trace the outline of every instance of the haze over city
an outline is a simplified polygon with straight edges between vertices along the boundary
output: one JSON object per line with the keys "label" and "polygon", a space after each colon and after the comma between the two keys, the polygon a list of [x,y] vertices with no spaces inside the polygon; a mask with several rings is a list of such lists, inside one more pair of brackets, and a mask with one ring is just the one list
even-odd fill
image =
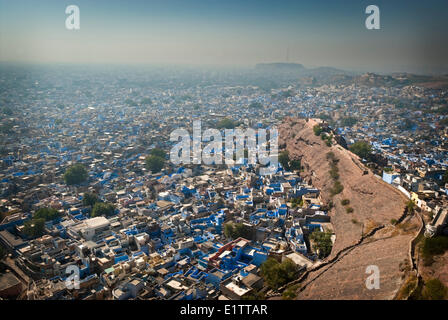
{"label": "haze over city", "polygon": [[[372,1],[267,1],[263,0],[195,1],[174,0],[170,1],[38,1],[8,1],[0,0],[0,62],[60,63],[89,63],[247,66],[251,67],[257,63],[286,61],[301,63],[308,67],[330,66],[348,70],[386,72],[446,73],[448,69],[448,46],[445,32],[448,26],[446,1],[433,1],[433,6],[428,6],[422,1],[375,1],[381,12],[381,30],[366,30],[364,23],[366,18],[365,9]],[[81,29],[73,31],[65,29],[65,7],[75,3],[80,9]]]}

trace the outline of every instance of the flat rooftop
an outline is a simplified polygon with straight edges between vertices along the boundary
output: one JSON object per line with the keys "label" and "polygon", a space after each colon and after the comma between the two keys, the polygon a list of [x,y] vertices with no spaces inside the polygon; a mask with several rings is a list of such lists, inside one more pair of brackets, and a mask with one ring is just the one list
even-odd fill
{"label": "flat rooftop", "polygon": [[13,248],[15,248],[24,244],[25,243],[21,238],[14,235],[8,231],[6,230],[2,230],[4,231],[0,231],[0,237],[4,242],[8,244]]}
{"label": "flat rooftop", "polygon": [[313,262],[304,256],[298,253],[294,252],[285,256],[290,259],[296,264],[301,266],[305,266],[307,268],[311,267],[313,264]]}
{"label": "flat rooftop", "polygon": [[236,284],[232,281],[230,281],[225,287],[233,292],[239,296],[242,296],[251,290],[252,289],[250,289],[246,287],[241,287]]}
{"label": "flat rooftop", "polygon": [[21,283],[21,282],[15,275],[10,272],[7,272],[3,274],[0,274],[0,291],[2,291],[15,286],[16,285]]}

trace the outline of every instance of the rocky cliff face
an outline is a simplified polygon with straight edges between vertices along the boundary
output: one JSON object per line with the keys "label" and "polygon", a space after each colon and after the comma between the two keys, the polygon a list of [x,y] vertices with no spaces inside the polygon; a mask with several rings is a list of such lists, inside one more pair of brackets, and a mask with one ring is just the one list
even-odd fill
{"label": "rocky cliff face", "polygon": [[[300,158],[304,167],[303,178],[311,181],[313,185],[320,189],[323,201],[327,204],[332,202],[335,206],[329,211],[336,235],[336,240],[331,255],[326,259],[333,262],[311,273],[302,284],[298,297],[305,299],[392,299],[402,283],[399,265],[408,259],[409,242],[418,228],[408,228],[406,232],[391,225],[391,219],[398,220],[403,214],[407,198],[396,189],[376,177],[364,167],[359,158],[333,141],[333,145],[328,147],[322,139],[313,133],[313,126],[317,125],[319,120],[305,120],[289,118],[279,127],[280,145],[285,145],[291,156]],[[370,265],[378,265],[381,275],[381,289],[368,290],[365,285],[366,269]],[[330,191],[334,188],[335,179],[330,175],[331,166],[328,157],[329,151],[333,154],[338,170],[338,180],[343,187],[342,193],[334,194]],[[344,199],[348,199],[351,204],[344,206],[340,203]],[[412,217],[405,221],[412,224],[415,222]],[[353,212],[347,214],[347,207],[353,208]]]}

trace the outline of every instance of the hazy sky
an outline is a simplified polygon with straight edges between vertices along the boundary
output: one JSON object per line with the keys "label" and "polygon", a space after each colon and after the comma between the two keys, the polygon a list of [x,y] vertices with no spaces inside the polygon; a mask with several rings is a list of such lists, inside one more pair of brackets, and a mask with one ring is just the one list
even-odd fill
{"label": "hazy sky", "polygon": [[[367,70],[379,72],[403,71],[420,72],[448,72],[448,0],[390,0],[386,1],[370,0],[285,1],[281,0],[162,0],[158,1],[76,0],[38,0],[0,0],[0,61],[99,63],[197,64],[216,65],[253,65],[260,62],[286,61],[289,50],[289,62],[298,62],[308,66],[330,66],[355,70]],[[366,30],[365,25],[365,8],[371,4],[378,5],[381,11],[381,30]],[[80,30],[73,31],[65,29],[65,8],[73,3],[80,8]]]}

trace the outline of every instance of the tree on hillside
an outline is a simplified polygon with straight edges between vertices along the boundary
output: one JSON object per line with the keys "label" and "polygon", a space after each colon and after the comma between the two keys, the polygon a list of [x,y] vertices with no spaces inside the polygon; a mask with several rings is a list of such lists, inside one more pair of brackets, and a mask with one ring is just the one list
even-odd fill
{"label": "tree on hillside", "polygon": [[318,126],[320,125],[316,125],[313,127],[313,131],[316,136],[320,136],[323,131],[322,127]]}
{"label": "tree on hillside", "polygon": [[278,160],[282,166],[285,170],[290,171],[300,170],[301,168],[301,162],[299,159],[291,160],[289,156],[289,152],[286,150],[281,152],[278,158]]}
{"label": "tree on hillside", "polygon": [[430,265],[434,262],[433,257],[437,255],[441,255],[445,253],[448,249],[448,236],[439,235],[431,238],[424,238],[423,243],[421,249],[423,260],[425,265]]}
{"label": "tree on hillside", "polygon": [[289,152],[286,150],[281,152],[278,158],[278,160],[284,169],[288,171],[290,170],[289,162],[290,160],[289,156]]}
{"label": "tree on hillside", "polygon": [[291,160],[290,163],[290,170],[294,171],[296,170],[300,170],[301,168],[301,161],[298,159],[294,159],[296,160]]}
{"label": "tree on hillside", "polygon": [[293,261],[289,259],[285,259],[281,263],[276,260],[272,258],[268,258],[261,266],[261,273],[264,280],[272,289],[277,289],[282,286],[296,279],[298,275],[299,269],[297,265]]}
{"label": "tree on hillside", "polygon": [[313,240],[316,251],[318,251],[318,255],[320,259],[327,257],[331,252],[332,248],[331,233],[329,232],[313,231],[310,236],[310,239]]}
{"label": "tree on hillside", "polygon": [[448,295],[448,291],[447,287],[438,279],[434,278],[425,282],[424,287],[422,291],[422,298],[426,300],[443,300],[447,299]]}
{"label": "tree on hillside", "polygon": [[349,150],[357,155],[361,158],[368,160],[370,158],[372,151],[372,149],[369,143],[364,141],[357,141],[349,147]]}
{"label": "tree on hillside", "polygon": [[67,185],[74,185],[79,184],[85,182],[88,178],[88,174],[87,170],[83,164],[78,163],[68,168],[64,175],[64,180]]}
{"label": "tree on hillside", "polygon": [[416,205],[414,201],[413,200],[409,200],[406,204],[407,209],[408,213],[413,213],[415,209]]}

